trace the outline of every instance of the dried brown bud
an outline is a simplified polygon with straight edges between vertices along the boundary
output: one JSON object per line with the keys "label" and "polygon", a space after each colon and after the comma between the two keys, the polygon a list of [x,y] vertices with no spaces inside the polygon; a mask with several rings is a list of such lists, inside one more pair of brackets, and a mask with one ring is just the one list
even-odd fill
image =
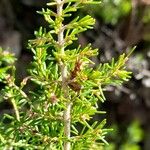
{"label": "dried brown bud", "polygon": [[68,83],[69,87],[76,92],[79,92],[81,89],[81,85],[77,82],[72,82]]}
{"label": "dried brown bud", "polygon": [[77,73],[81,71],[81,67],[82,63],[81,61],[77,60],[75,64],[75,66],[73,70],[72,72],[71,70],[71,74],[70,79],[74,79],[77,75]]}
{"label": "dried brown bud", "polygon": [[52,93],[50,99],[51,103],[54,104],[58,101],[58,99],[54,93]]}

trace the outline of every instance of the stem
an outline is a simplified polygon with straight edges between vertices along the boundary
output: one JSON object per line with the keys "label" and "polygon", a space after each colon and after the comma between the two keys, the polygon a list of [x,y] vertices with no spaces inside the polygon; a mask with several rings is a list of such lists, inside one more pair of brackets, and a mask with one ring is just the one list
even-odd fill
{"label": "stem", "polygon": [[11,100],[11,101],[14,108],[15,114],[16,114],[16,118],[19,122],[20,120],[20,118],[19,111],[16,104],[14,99]]}
{"label": "stem", "polygon": [[[65,105],[66,105],[66,109],[65,109],[63,114],[64,128],[64,135],[66,139],[66,141],[64,143],[64,150],[69,150],[71,149],[71,145],[69,141],[70,137],[70,133],[71,119],[71,114],[70,116],[71,108],[71,102],[69,101],[67,101]],[[59,63],[61,71],[62,85],[62,87],[64,94],[65,99],[68,99],[69,95],[68,97],[68,90],[66,82],[67,76],[67,66],[62,62],[64,61],[60,60]],[[60,27],[58,35],[58,42],[60,46],[60,52],[63,56],[64,52],[64,30],[63,26],[64,28],[62,21],[61,21],[60,26]],[[57,13],[60,18],[61,19],[63,10],[64,0],[56,0],[57,2]]]}

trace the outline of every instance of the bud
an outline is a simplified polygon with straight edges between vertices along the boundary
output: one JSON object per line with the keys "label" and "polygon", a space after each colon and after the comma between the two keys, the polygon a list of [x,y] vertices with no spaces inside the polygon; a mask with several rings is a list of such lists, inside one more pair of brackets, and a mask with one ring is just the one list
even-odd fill
{"label": "bud", "polygon": [[50,100],[52,104],[55,104],[58,100],[58,99],[54,93],[52,93],[50,97]]}

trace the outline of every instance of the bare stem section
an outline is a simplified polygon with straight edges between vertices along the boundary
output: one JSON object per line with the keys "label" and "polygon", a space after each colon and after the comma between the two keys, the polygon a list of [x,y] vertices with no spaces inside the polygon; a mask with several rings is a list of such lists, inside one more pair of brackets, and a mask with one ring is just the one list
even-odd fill
{"label": "bare stem section", "polygon": [[20,118],[19,111],[16,104],[14,99],[11,100],[11,101],[14,108],[15,114],[16,114],[16,118],[19,122],[20,120]]}
{"label": "bare stem section", "polygon": [[[70,130],[71,118],[70,114],[71,108],[71,102],[69,101],[67,102],[66,103],[66,110],[65,108],[63,116],[64,122],[64,134],[67,140],[64,143],[64,150],[69,150],[71,149],[71,145],[69,141],[70,137]],[[67,74],[67,69],[66,65],[62,62],[62,60],[59,61],[60,65],[62,81],[62,88],[64,92],[64,96],[67,100],[68,98],[68,89],[66,84]],[[63,24],[61,21],[60,25],[60,29],[58,35],[58,43],[60,46],[60,51],[63,56],[64,52],[64,33]],[[61,18],[63,10],[64,0],[56,0],[57,2],[57,13],[61,20]]]}
{"label": "bare stem section", "polygon": [[[67,139],[71,138],[70,137],[70,128],[71,120],[70,115],[71,107],[71,103],[69,102],[65,105],[67,106],[65,111],[64,112],[64,133]],[[69,141],[68,141],[67,140],[64,144],[64,150],[70,150],[70,146],[71,148],[70,143]]]}

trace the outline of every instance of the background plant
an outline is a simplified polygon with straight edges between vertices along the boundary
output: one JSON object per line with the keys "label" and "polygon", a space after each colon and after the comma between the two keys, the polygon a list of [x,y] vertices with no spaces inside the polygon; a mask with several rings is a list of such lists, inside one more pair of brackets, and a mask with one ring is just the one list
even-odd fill
{"label": "background plant", "polygon": [[[109,146],[105,146],[104,150],[117,150],[115,149],[122,150],[129,150],[127,149],[136,150],[141,150],[141,149],[140,145],[144,137],[144,133],[142,129],[139,121],[138,120],[134,120],[128,125],[127,129],[126,127],[122,127],[122,132],[120,132],[120,130],[117,124],[113,125],[112,124],[112,128],[115,130],[109,134],[109,139],[111,139],[111,143],[110,141]],[[121,135],[122,133],[121,137],[123,137],[124,138],[120,138],[120,133]]]}
{"label": "background plant", "polygon": [[[0,146],[4,149],[58,149],[62,149],[66,150],[73,149],[100,149],[103,147],[103,143],[107,143],[105,139],[105,135],[108,130],[104,128],[106,121],[105,119],[101,122],[96,121],[93,123],[90,121],[93,115],[104,113],[104,112],[98,110],[98,101],[104,102],[105,98],[103,91],[106,86],[121,84],[129,79],[131,72],[126,71],[125,64],[127,61],[130,54],[122,54],[117,60],[112,59],[110,63],[100,64],[98,66],[94,66],[94,62],[91,61],[90,58],[98,55],[98,49],[93,49],[90,44],[85,47],[79,46],[76,48],[73,47],[73,42],[77,40],[77,35],[81,32],[91,29],[95,22],[95,21],[91,16],[87,15],[82,18],[78,16],[74,18],[71,22],[67,23],[67,17],[69,17],[80,8],[88,4],[96,5],[100,3],[97,1],[89,0],[85,1],[71,0],[57,0],[49,3],[50,9],[44,9],[38,13],[42,14],[49,25],[49,30],[41,27],[39,31],[35,32],[36,39],[29,41],[29,47],[34,54],[32,63],[32,67],[29,71],[31,75],[27,77],[18,85],[16,85],[15,78],[15,71],[14,67],[10,68],[11,72],[6,69],[3,71],[6,75],[1,77],[3,81],[6,85],[2,92],[6,101],[10,101],[14,110],[11,114],[5,114],[0,125]],[[23,91],[28,81],[31,81],[35,90]]]}

